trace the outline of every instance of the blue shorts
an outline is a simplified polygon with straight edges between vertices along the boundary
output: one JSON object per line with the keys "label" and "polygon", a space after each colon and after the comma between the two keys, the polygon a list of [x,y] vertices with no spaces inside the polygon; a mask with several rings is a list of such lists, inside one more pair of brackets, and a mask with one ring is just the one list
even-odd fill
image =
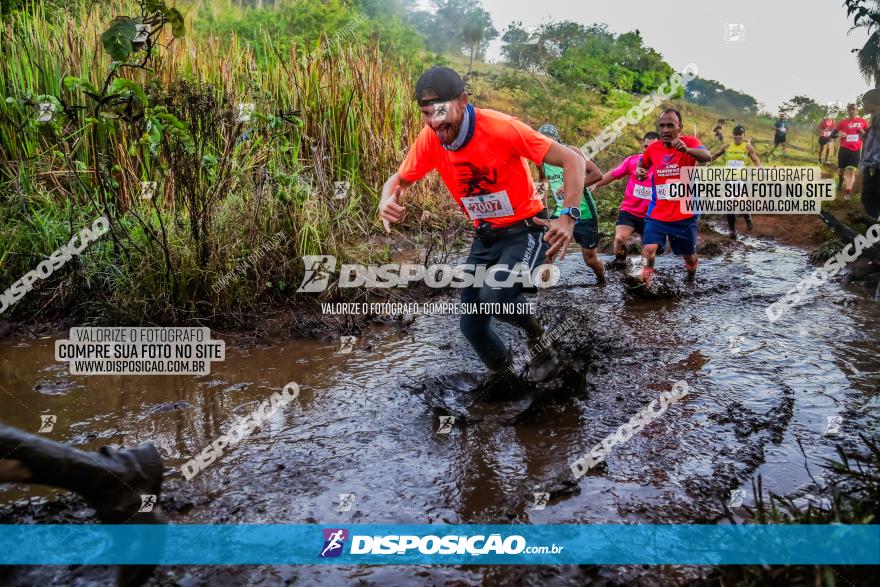
{"label": "blue shorts", "polygon": [[682,256],[696,254],[697,232],[697,218],[693,218],[670,222],[661,221],[649,218],[645,219],[645,226],[642,241],[643,246],[652,244],[659,245],[662,250],[665,246],[668,237],[673,253]]}
{"label": "blue shorts", "polygon": [[583,249],[592,249],[598,246],[599,235],[597,219],[594,217],[587,220],[580,220],[576,222],[573,232],[573,238]]}

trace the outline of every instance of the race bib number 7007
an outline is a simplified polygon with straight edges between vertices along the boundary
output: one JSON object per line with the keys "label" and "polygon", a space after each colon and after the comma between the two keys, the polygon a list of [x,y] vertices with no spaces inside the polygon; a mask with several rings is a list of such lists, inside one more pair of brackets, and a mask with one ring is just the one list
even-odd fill
{"label": "race bib number 7007", "polygon": [[496,193],[477,196],[463,197],[461,201],[468,215],[472,220],[504,217],[513,215],[513,209],[506,191],[501,191]]}

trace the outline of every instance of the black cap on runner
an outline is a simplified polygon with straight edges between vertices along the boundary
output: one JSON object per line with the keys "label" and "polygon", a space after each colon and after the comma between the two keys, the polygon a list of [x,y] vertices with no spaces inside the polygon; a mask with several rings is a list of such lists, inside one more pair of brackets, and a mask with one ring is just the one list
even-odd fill
{"label": "black cap on runner", "polygon": [[464,81],[453,69],[435,66],[423,73],[416,84],[415,97],[419,105],[427,105],[432,103],[449,101],[457,97],[465,91]]}
{"label": "black cap on runner", "polygon": [[742,125],[737,125],[733,130],[733,134],[744,134],[745,132],[745,127]]}

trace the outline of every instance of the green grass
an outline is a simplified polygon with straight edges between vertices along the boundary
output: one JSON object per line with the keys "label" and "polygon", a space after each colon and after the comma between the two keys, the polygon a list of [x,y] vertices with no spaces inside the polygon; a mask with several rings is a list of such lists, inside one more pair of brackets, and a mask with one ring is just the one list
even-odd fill
{"label": "green grass", "polygon": [[[0,283],[9,285],[52,252],[53,246],[99,215],[109,216],[117,230],[108,238],[106,255],[83,264],[90,286],[86,296],[69,296],[97,319],[176,321],[250,312],[261,303],[290,301],[290,292],[267,291],[267,284],[299,283],[299,255],[323,253],[369,259],[388,253],[366,244],[380,227],[376,219],[378,192],[418,130],[418,115],[410,96],[412,59],[398,59],[375,42],[343,42],[324,51],[304,51],[293,45],[275,49],[275,40],[264,35],[260,59],[235,35],[221,39],[191,27],[184,38],[174,38],[166,28],[157,36],[154,54],[136,53],[130,61],[146,67],[114,67],[98,39],[115,15],[137,16],[140,6],[131,0],[107,4],[73,0],[62,13],[45,11],[40,2],[5,19],[0,54],[0,236]],[[220,276],[279,230],[289,236],[282,254],[261,260],[239,287],[215,297],[210,286]],[[34,103],[51,98],[63,105],[52,124],[35,122]],[[428,185],[417,194],[415,207],[442,215],[446,207]],[[44,296],[32,294],[14,310],[26,316],[54,292],[47,286]],[[235,122],[237,103],[255,102],[256,116],[249,125]],[[159,181],[156,202],[140,200],[140,181]],[[63,81],[73,75],[91,84],[101,103]],[[116,77],[142,90],[146,103],[123,91],[112,94]],[[333,200],[334,182],[350,182],[349,198]]]}
{"label": "green grass", "polygon": [[[880,445],[877,438],[860,436],[863,445],[854,450],[837,446],[837,459],[828,460],[823,466],[826,476],[821,493],[828,496],[830,507],[821,508],[812,503],[800,504],[791,498],[763,491],[760,475],[753,484],[754,507],[744,507],[750,524],[876,524],[880,505]],[[746,586],[759,585],[809,585],[833,587],[840,585],[867,585],[876,573],[874,568],[867,566],[841,566],[833,567],[825,565],[755,566],[724,565],[716,567],[710,576],[705,580],[705,584]],[[726,500],[721,500],[730,523],[736,523],[736,519],[727,508]],[[808,470],[814,485],[819,485]]]}

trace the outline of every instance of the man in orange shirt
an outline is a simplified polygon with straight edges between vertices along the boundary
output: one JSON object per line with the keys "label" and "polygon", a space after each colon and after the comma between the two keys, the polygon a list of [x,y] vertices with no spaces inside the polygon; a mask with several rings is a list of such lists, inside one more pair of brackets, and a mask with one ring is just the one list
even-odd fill
{"label": "man in orange shirt", "polygon": [[[525,265],[531,271],[546,259],[562,258],[573,235],[573,228],[580,216],[580,205],[585,183],[586,163],[579,153],[537,132],[515,118],[492,110],[475,108],[471,105],[461,77],[448,67],[431,67],[417,82],[415,97],[421,110],[424,126],[402,165],[384,184],[379,209],[386,231],[405,216],[405,208],[399,201],[411,185],[436,168],[459,208],[474,221],[476,236],[466,263],[476,268],[492,267],[496,283],[506,276],[514,283],[497,287],[488,283],[463,289],[461,301],[468,304],[515,303],[524,309],[523,282],[515,278]],[[535,315],[524,311],[516,314],[462,314],[460,324],[461,330],[485,365],[494,372],[509,367],[512,359],[509,351],[490,326],[493,317],[525,329],[531,351],[537,350],[529,365],[529,377],[537,382],[554,374],[558,365],[554,350],[542,340],[544,328]],[[563,204],[559,218],[549,220],[542,195],[535,190],[527,160],[539,166],[545,163],[563,168]]]}

